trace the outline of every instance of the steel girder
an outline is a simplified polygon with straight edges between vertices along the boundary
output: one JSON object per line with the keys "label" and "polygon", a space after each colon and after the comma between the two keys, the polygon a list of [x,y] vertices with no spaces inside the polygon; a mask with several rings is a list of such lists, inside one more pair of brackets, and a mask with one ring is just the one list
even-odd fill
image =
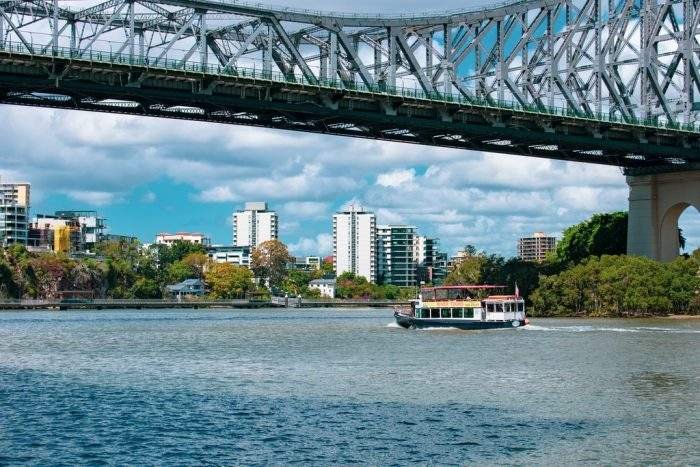
{"label": "steel girder", "polygon": [[57,46],[70,47],[81,53],[91,50],[125,51],[158,60],[167,57],[209,63],[213,61],[226,66],[250,65],[312,80],[334,80],[419,88],[426,91],[456,92],[464,96],[546,106],[562,106],[592,115],[604,113],[628,118],[659,119],[668,121],[695,122],[700,108],[694,99],[700,89],[698,69],[700,9],[694,0],[534,0],[488,9],[431,15],[369,16],[316,13],[304,10],[263,8],[236,2],[197,0],[111,0],[82,9],[67,8],[61,0],[0,1],[0,41],[20,42],[34,50],[47,50]]}
{"label": "steel girder", "polygon": [[700,161],[700,133],[681,128],[663,128],[609,121],[605,122],[576,115],[559,115],[464,102],[437,101],[408,95],[398,96],[364,90],[340,89],[319,84],[295,83],[230,72],[222,68],[220,73],[203,72],[197,68],[157,67],[141,63],[99,61],[99,57],[67,57],[0,51],[0,103],[96,111],[260,126],[300,131],[405,142],[426,145],[459,148],[561,160],[621,166],[634,171],[696,169]]}
{"label": "steel girder", "polygon": [[292,9],[275,9],[222,0],[110,0],[77,10],[61,0],[0,0],[0,44],[21,44],[28,52],[41,53],[67,48],[75,58],[100,51],[133,55],[152,64],[175,59],[207,66],[215,64],[230,69],[251,68],[311,83],[337,81],[341,87],[365,86],[415,88],[428,93],[455,94],[474,101],[511,102],[542,108],[562,107],[593,118],[608,116],[629,120],[694,123],[700,119],[700,76],[697,65],[700,58],[700,9],[696,0],[532,0],[473,11],[456,11],[433,15],[405,15],[389,16],[323,13]]}

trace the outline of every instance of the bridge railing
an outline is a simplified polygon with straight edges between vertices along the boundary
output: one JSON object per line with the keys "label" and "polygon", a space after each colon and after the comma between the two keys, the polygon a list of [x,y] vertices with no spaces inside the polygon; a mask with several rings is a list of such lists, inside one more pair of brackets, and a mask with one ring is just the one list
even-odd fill
{"label": "bridge railing", "polygon": [[348,83],[341,80],[319,79],[312,81],[302,75],[286,75],[282,73],[253,68],[214,65],[169,58],[142,57],[124,53],[94,50],[79,51],[68,47],[46,47],[38,52],[22,43],[6,41],[0,43],[0,52],[46,57],[54,57],[103,63],[144,67],[148,69],[158,69],[221,76],[237,77],[330,89],[343,92],[349,91],[387,96],[457,104],[470,107],[498,110],[505,110],[573,118],[597,122],[610,123],[693,132],[700,132],[700,123],[684,123],[653,119],[643,119],[632,116],[624,117],[604,112],[598,113],[587,113],[566,107],[550,106],[534,103],[525,105],[514,101],[487,99],[474,96],[467,97],[461,94],[454,94],[435,91],[427,92],[417,88],[397,87],[386,86],[382,84],[368,85],[360,83]]}
{"label": "bridge railing", "polygon": [[384,19],[388,20],[397,19],[410,19],[427,18],[456,15],[477,12],[483,12],[506,6],[514,6],[526,3],[525,1],[506,0],[480,5],[469,6],[461,8],[448,9],[418,12],[386,14],[380,13],[357,13],[337,11],[322,10],[318,10],[255,2],[223,0],[210,0],[211,2],[226,5],[231,5],[254,8],[261,10],[269,10],[307,15],[313,17],[325,17],[359,19]]}

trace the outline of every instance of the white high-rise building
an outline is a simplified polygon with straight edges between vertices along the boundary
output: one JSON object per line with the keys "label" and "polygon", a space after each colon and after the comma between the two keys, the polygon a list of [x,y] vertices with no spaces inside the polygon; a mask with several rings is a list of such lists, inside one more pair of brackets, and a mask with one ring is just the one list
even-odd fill
{"label": "white high-rise building", "polygon": [[266,241],[278,238],[278,217],[275,211],[268,210],[267,203],[263,202],[247,202],[244,209],[234,213],[233,218],[233,240],[234,246],[241,247],[246,246],[254,248]]}
{"label": "white high-rise building", "polygon": [[27,245],[28,241],[30,196],[30,183],[0,183],[0,246],[15,243]]}
{"label": "white high-rise building", "polygon": [[337,277],[345,272],[352,272],[358,276],[362,276],[371,282],[376,282],[376,218],[374,213],[356,210],[353,206],[350,210],[336,213],[333,217],[333,261]]}

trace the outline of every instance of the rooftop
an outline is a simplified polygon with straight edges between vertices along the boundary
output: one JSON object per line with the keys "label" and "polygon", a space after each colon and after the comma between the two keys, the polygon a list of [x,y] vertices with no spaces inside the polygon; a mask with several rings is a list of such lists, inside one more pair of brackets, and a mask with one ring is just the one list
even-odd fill
{"label": "rooftop", "polygon": [[309,282],[310,285],[336,285],[336,280],[334,279],[316,279]]}
{"label": "rooftop", "polygon": [[204,234],[197,232],[178,232],[174,233],[163,232],[156,234],[159,236],[167,236],[182,235],[199,236],[203,236]]}

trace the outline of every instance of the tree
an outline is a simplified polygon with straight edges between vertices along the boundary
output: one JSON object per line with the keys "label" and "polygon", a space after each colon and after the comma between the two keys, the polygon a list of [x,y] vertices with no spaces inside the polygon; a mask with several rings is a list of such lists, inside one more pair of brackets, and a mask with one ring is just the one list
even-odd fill
{"label": "tree", "polygon": [[523,261],[518,258],[505,259],[497,255],[490,255],[486,257],[482,267],[482,282],[488,284],[505,285],[511,290],[517,283],[520,295],[527,299],[532,291],[538,286],[541,266],[536,263]]}
{"label": "tree", "polygon": [[131,289],[131,293],[135,298],[144,299],[155,299],[162,298],[162,290],[158,283],[155,280],[143,277],[139,277],[134,284]]}
{"label": "tree", "polygon": [[292,296],[297,296],[301,295],[306,296],[309,292],[309,283],[312,279],[312,274],[305,271],[294,270],[290,270],[282,282],[282,290],[286,293]]}
{"label": "tree", "polygon": [[317,271],[318,278],[335,277],[335,272],[333,264],[333,259],[332,255],[327,257],[323,258],[322,263],[321,261],[320,267]]}
{"label": "tree", "polygon": [[229,299],[243,297],[249,291],[254,290],[253,274],[249,269],[228,263],[215,263],[210,266],[205,274],[206,281],[210,289],[210,293],[214,298],[225,299]]}
{"label": "tree", "polygon": [[686,246],[686,239],[684,235],[683,234],[683,230],[680,228],[678,228],[678,235],[679,245],[681,250],[685,250]]}
{"label": "tree", "polygon": [[6,264],[12,273],[12,281],[15,286],[16,297],[21,298],[27,295],[36,297],[36,287],[31,262],[35,255],[30,254],[24,246],[20,244],[12,244],[4,249],[3,255]]}
{"label": "tree", "polygon": [[486,257],[483,255],[473,255],[461,258],[447,276],[444,282],[445,285],[455,285],[478,284],[482,281],[482,269],[486,261]]}
{"label": "tree", "polygon": [[106,264],[107,295],[112,298],[123,299],[133,298],[131,289],[137,279],[137,275],[134,269],[133,264],[123,259],[107,259]]}
{"label": "tree", "polygon": [[579,264],[558,274],[541,278],[538,288],[532,295],[534,313],[541,316],[571,315],[596,316],[612,316],[661,315],[677,312],[685,313],[693,310],[692,306],[700,285],[698,274],[698,264],[694,258],[680,257],[670,263],[661,263],[644,257],[603,255],[590,257]]}
{"label": "tree", "polygon": [[203,279],[207,267],[210,261],[209,256],[205,253],[198,252],[194,252],[186,255],[181,261],[190,268],[198,279]]}
{"label": "tree", "polygon": [[161,267],[165,267],[177,261],[181,260],[189,254],[194,253],[206,253],[206,250],[203,245],[179,240],[178,240],[168,245],[161,244],[154,247],[157,252],[158,262]]}
{"label": "tree", "polygon": [[196,274],[195,270],[189,265],[183,261],[177,261],[167,266],[167,272],[166,276],[168,283],[178,283],[190,278],[194,278]]}
{"label": "tree", "polygon": [[293,260],[288,251],[287,247],[281,242],[277,240],[270,240],[262,243],[253,250],[251,260],[251,268],[257,277],[264,278],[268,280],[270,287],[279,287],[287,272],[287,264]]}
{"label": "tree", "polygon": [[337,277],[336,282],[336,297],[341,298],[371,298],[374,294],[374,288],[377,287],[369,283],[366,278],[362,276],[358,276],[351,272],[346,272]]}
{"label": "tree", "polygon": [[95,248],[98,255],[114,260],[122,260],[132,264],[136,264],[141,255],[139,241],[121,239],[123,240],[111,241],[103,241],[98,243]]}
{"label": "tree", "polygon": [[12,268],[0,257],[0,298],[19,298],[19,288],[14,280]]}
{"label": "tree", "polygon": [[590,256],[613,255],[621,255],[626,253],[627,245],[628,214],[624,212],[615,212],[613,213],[595,214],[589,219],[566,229],[552,256],[554,262],[558,264],[560,270],[571,264],[577,264]]}

